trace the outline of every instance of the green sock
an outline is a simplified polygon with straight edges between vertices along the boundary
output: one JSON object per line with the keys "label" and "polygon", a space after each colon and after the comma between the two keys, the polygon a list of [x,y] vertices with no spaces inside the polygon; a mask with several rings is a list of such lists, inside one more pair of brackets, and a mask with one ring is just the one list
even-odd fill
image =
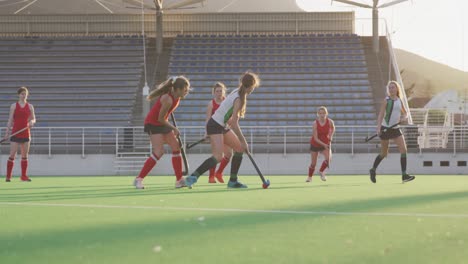
{"label": "green sock", "polygon": [[375,170],[376,170],[378,166],[383,159],[383,157],[379,154],[380,155],[376,155],[378,156],[376,157],[372,168]]}
{"label": "green sock", "polygon": [[211,156],[211,157],[204,161],[191,175],[192,176],[196,176],[197,178],[204,173],[210,169],[216,166],[218,162],[214,156]]}
{"label": "green sock", "polygon": [[406,153],[402,153],[401,156],[400,161],[401,165],[402,175],[406,175],[407,163],[407,155]]}
{"label": "green sock", "polygon": [[235,152],[232,159],[231,168],[230,181],[237,181],[238,176],[238,172],[242,161],[243,156],[243,152]]}

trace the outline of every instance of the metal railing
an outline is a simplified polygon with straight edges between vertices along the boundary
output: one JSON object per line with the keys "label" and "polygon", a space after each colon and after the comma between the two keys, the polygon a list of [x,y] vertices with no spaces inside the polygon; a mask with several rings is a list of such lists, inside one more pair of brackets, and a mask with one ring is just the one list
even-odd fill
{"label": "metal railing", "polygon": [[[295,34],[315,32],[353,33],[354,23],[354,12],[302,12],[300,13],[228,13],[184,14],[165,14],[163,24],[165,37],[181,34],[240,34],[263,33],[284,33]],[[101,15],[6,15],[0,16],[0,34],[11,35],[94,35],[107,34],[111,35],[124,34],[140,34],[142,30],[141,15],[133,14],[115,14],[109,15],[103,14]],[[146,34],[155,36],[156,23],[154,14],[148,14],[143,17]]]}
{"label": "metal railing", "polygon": [[[123,153],[133,153],[138,152],[147,153],[151,150],[148,138],[143,131],[142,127],[35,127],[31,132],[31,154],[46,154],[50,156],[62,154],[78,154],[84,156],[92,154],[110,154],[119,155]],[[243,133],[248,141],[251,152],[256,153],[281,153],[285,155],[292,153],[309,153],[309,143],[312,131],[311,126],[252,126],[250,127],[242,127]],[[418,141],[427,130],[448,129],[444,127],[434,126],[427,127],[419,126],[402,126],[405,136],[409,151],[422,153],[431,152],[468,153],[468,126],[453,126],[447,131],[448,141],[445,147],[419,148]],[[332,149],[335,153],[347,153],[351,154],[362,153],[375,153],[379,151],[379,142],[378,138],[367,143],[363,142],[366,137],[375,134],[375,126],[336,126],[336,131],[333,142]],[[184,142],[189,143],[195,142],[204,136],[205,127],[180,127],[182,137]],[[210,153],[210,144],[201,144],[187,152],[189,153]],[[9,152],[9,145],[4,143],[0,148],[1,153],[5,154]],[[0,132],[4,136],[4,127]]]}

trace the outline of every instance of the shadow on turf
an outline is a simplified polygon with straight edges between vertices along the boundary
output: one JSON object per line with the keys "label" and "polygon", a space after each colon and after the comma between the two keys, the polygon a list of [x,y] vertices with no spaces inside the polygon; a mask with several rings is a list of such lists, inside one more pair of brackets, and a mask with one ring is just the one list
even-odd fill
{"label": "shadow on turf", "polygon": [[[124,222],[111,224],[107,222],[101,224],[79,226],[73,225],[72,229],[47,230],[47,232],[33,232],[27,235],[29,240],[25,241],[15,233],[5,234],[1,239],[12,242],[2,248],[10,252],[15,252],[19,255],[35,254],[39,252],[76,250],[78,241],[92,244],[98,242],[103,245],[111,245],[117,241],[144,241],[156,238],[186,241],[186,237],[192,237],[195,244],[197,237],[206,235],[206,231],[194,217],[205,214],[202,210],[192,212],[190,221],[183,222],[170,219],[162,221],[138,220],[138,215]],[[380,211],[391,208],[396,208],[421,204],[425,204],[456,199],[468,199],[468,192],[464,191],[429,194],[410,195],[397,197],[389,197],[373,199],[363,199],[350,201],[330,203],[326,205],[307,206],[295,208],[294,211],[327,212],[325,211],[367,212]],[[236,212],[223,212],[214,216],[212,211],[205,221],[211,231],[219,230],[229,234],[230,230],[253,227],[257,228],[260,222],[262,226],[277,223],[287,223],[291,221],[291,215],[283,214]],[[310,219],[324,217],[320,214],[298,214],[293,217],[299,219]],[[81,218],[96,217],[95,212],[86,211],[72,212]],[[132,190],[132,195],[140,195],[145,193]],[[148,246],[149,254],[155,254],[150,251],[150,245],[140,244],[138,246]],[[329,215],[325,217],[347,217],[349,216],[336,216]],[[38,241],[47,241],[47,243],[38,243]],[[27,243],[32,243],[33,247],[29,247]],[[359,217],[371,217],[369,216],[355,216]],[[282,210],[290,210],[288,207]],[[274,210],[281,210],[279,207]],[[427,246],[424,244],[419,247]],[[191,192],[182,192],[186,194]],[[147,192],[153,194],[155,192]]]}
{"label": "shadow on turf", "polygon": [[114,189],[101,189],[68,191],[48,193],[48,192],[27,194],[0,194],[0,201],[7,202],[33,202],[42,201],[65,200],[70,200],[94,198],[108,198],[130,196],[142,196],[175,195],[193,195],[207,193],[239,192],[245,192],[258,191],[262,189],[255,189],[249,188],[247,189],[235,190],[224,188],[218,188],[210,190],[205,189],[201,190],[191,189],[193,190],[183,189],[174,189],[174,187],[152,187],[149,184],[146,190],[136,190],[132,187],[126,188],[119,188],[120,192]]}
{"label": "shadow on turf", "polygon": [[[250,184],[251,187],[244,189],[228,189],[226,184],[207,184],[201,183],[194,186],[194,190],[185,188],[179,189],[175,189],[172,185],[146,184],[146,189],[142,190],[136,190],[133,186],[129,185],[125,186],[121,185],[111,185],[112,187],[119,186],[119,188],[105,188],[110,185],[96,185],[57,187],[49,187],[57,190],[27,193],[18,193],[0,194],[0,201],[9,202],[33,202],[42,201],[65,200],[75,200],[79,199],[115,197],[136,196],[140,196],[175,195],[194,195],[206,193],[242,192],[263,191],[269,191],[261,189],[261,183],[255,184]],[[295,186],[273,187],[272,189],[278,190],[287,189],[296,189],[317,188],[326,187],[329,185],[309,185],[295,182],[300,185]],[[29,188],[17,188],[12,190],[26,190]],[[33,189],[48,189],[48,187],[30,188]],[[346,184],[337,184],[340,185],[346,186]]]}

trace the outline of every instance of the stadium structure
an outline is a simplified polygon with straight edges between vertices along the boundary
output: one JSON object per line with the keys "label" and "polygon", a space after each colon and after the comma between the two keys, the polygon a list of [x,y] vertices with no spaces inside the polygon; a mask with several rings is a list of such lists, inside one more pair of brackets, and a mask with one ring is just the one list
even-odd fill
{"label": "stadium structure", "polygon": [[[162,10],[155,11],[154,1],[145,1],[143,10],[139,1],[106,0],[64,2],[56,0],[22,1],[8,0],[0,2],[0,119],[6,124],[10,104],[16,100],[16,89],[21,86],[31,87],[30,101],[36,106],[38,124],[32,131],[31,158],[31,175],[134,175],[150,153],[148,138],[143,132],[143,118],[149,106],[145,99],[145,81],[152,87],[173,75],[185,75],[190,79],[193,90],[181,103],[175,115],[186,143],[194,142],[204,136],[205,106],[211,98],[211,87],[218,81],[224,82],[230,90],[237,86],[239,75],[248,70],[258,73],[263,83],[249,98],[247,117],[240,122],[253,153],[265,174],[306,174],[312,123],[316,116],[316,108],[322,105],[327,106],[337,129],[332,149],[334,154],[330,174],[366,174],[379,148],[377,140],[365,143],[364,138],[374,133],[377,114],[388,80],[402,81],[390,38],[385,29],[384,19],[380,21],[379,52],[374,53],[370,34],[356,32],[356,20],[354,12],[306,12],[300,9],[293,0],[273,1],[226,1],[165,1]],[[468,155],[467,126],[455,123],[452,115],[443,109],[411,109],[412,124],[403,127],[409,150],[409,169],[416,174],[466,174]],[[191,164],[199,164],[209,154],[209,144],[202,144],[187,153]],[[381,165],[382,173],[399,173],[399,168],[390,166],[398,163],[399,155],[389,155],[391,161]],[[172,174],[171,160],[166,157],[151,174]],[[8,157],[8,146],[2,144],[0,158],[3,165]],[[250,164],[245,163],[240,172],[246,174],[256,173]],[[180,2],[191,4],[176,8]]]}

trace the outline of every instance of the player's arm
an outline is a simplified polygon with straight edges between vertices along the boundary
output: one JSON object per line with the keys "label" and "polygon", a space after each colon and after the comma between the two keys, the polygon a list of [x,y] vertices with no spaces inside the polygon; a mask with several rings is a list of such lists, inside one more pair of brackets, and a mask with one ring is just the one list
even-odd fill
{"label": "player's arm", "polygon": [[405,106],[402,103],[401,114],[402,114],[400,119],[400,123],[406,123],[408,120],[408,112]]}
{"label": "player's arm", "polygon": [[29,123],[28,121],[29,128],[31,128],[35,125],[36,121],[36,118],[34,109],[33,105],[29,104],[30,110],[31,115],[30,113]]}
{"label": "player's arm", "polygon": [[211,115],[213,107],[212,101],[211,100],[208,104],[206,109],[206,113],[205,124],[208,122],[212,115]]}
{"label": "player's arm", "polygon": [[[212,101],[210,101],[207,106],[206,113],[205,124],[207,124],[207,123],[210,119],[212,115],[211,115],[213,107]],[[205,131],[205,134],[204,136],[206,139],[207,135],[207,131]]]}
{"label": "player's arm", "polygon": [[335,128],[334,121],[331,119],[329,119],[330,125],[329,138],[330,144],[333,140],[333,137],[335,132]]}

